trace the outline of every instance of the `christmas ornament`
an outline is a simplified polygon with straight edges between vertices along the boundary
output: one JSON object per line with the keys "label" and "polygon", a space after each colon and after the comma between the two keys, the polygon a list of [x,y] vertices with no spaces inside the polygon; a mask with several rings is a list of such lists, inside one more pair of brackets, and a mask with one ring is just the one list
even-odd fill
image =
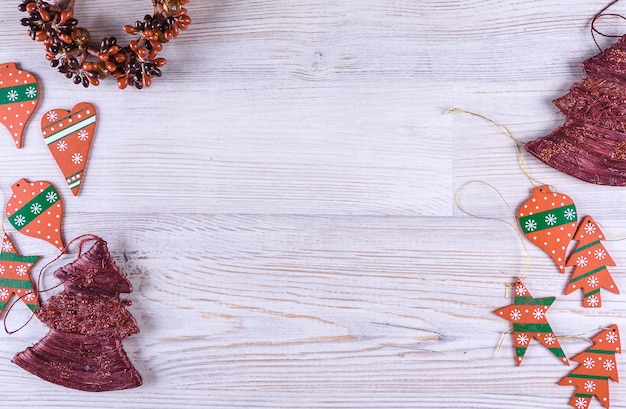
{"label": "christmas ornament", "polygon": [[565,290],[565,294],[569,294],[578,289],[583,290],[583,306],[589,308],[601,308],[601,300],[600,289],[605,289],[619,295],[618,289],[606,266],[615,266],[615,263],[601,242],[605,238],[596,222],[590,216],[586,216],[581,222],[574,237],[579,243],[569,257],[566,266],[575,266],[569,282]]}
{"label": "christmas ornament", "polygon": [[95,130],[97,120],[95,107],[91,103],[82,102],[73,107],[71,112],[59,109],[50,110],[42,117],[41,126],[44,139],[74,196],[78,195],[84,177],[84,173]]}
{"label": "christmas ornament", "polygon": [[142,379],[123,349],[122,339],[138,333],[139,329],[133,317],[126,309],[130,302],[119,300],[120,293],[130,293],[133,287],[110,256],[106,242],[99,238],[95,238],[95,244],[75,261],[57,270],[54,274],[64,285],[64,290],[44,303],[36,314],[41,321],[50,327],[49,333],[35,345],[16,355],[13,360],[17,365],[43,379],[66,387],[93,392],[127,389],[142,385]]}
{"label": "christmas ornament", "polygon": [[31,73],[17,68],[16,63],[0,64],[0,121],[7,129],[10,133],[14,141],[17,148],[21,148],[23,132],[27,122],[32,115],[39,101],[39,87],[36,79]]}
{"label": "christmas ornament", "polygon": [[606,409],[610,408],[609,386],[609,379],[619,383],[615,354],[621,352],[621,343],[617,325],[611,325],[592,338],[593,346],[571,359],[581,364],[559,381],[558,385],[569,386],[576,386],[576,391],[568,404],[577,409],[584,409],[588,408],[594,395]]}
{"label": "christmas ornament", "polygon": [[3,311],[11,297],[15,295],[25,303],[30,309],[34,311],[38,305],[38,298],[29,274],[29,271],[38,260],[40,256],[24,256],[20,255],[7,234],[5,233],[1,244],[0,261],[0,312]]}
{"label": "christmas ornament", "polygon": [[561,273],[565,273],[565,261],[567,248],[577,227],[577,213],[573,200],[568,196],[561,193],[552,192],[548,185],[532,188],[531,197],[521,205],[518,211],[518,221],[525,236],[544,251],[553,259]]}
{"label": "christmas ornament", "polygon": [[570,365],[546,317],[547,311],[555,300],[555,297],[539,298],[533,298],[526,287],[518,277],[514,283],[514,303],[507,306],[496,310],[493,313],[511,322],[515,348],[516,352],[516,366],[521,365],[523,358],[532,338],[536,339],[565,364]]}
{"label": "christmas ornament", "polygon": [[58,67],[59,72],[72,79],[75,84],[81,84],[85,87],[99,85],[100,79],[110,76],[116,79],[119,88],[123,89],[130,85],[139,89],[150,86],[153,78],[162,76],[161,68],[166,64],[165,58],[157,58],[165,43],[178,36],[181,30],[186,30],[191,22],[184,5],[190,0],[153,0],[154,13],[131,25],[123,26],[126,33],[137,36],[137,40],[132,40],[125,46],[119,45],[115,37],[105,37],[97,46],[90,43],[91,37],[88,30],[78,26],[78,21],[74,16],[74,0],[48,2],[40,0],[23,0],[18,7],[20,11],[28,13],[28,17],[21,19],[22,25],[28,27],[28,34],[34,40],[43,42],[52,67]]}
{"label": "christmas ornament", "polygon": [[[567,118],[564,124],[548,135],[527,143],[525,149],[545,163],[564,173],[592,183],[619,186],[626,185],[626,122],[623,116],[626,112],[623,102],[626,98],[626,86],[623,81],[626,70],[626,36],[623,36],[612,46],[584,62],[583,67],[587,77],[580,83],[574,84],[566,95],[553,102]],[[592,20],[592,32],[595,31],[593,24],[615,0]]]}
{"label": "christmas ornament", "polygon": [[25,179],[21,179],[12,185],[12,195],[6,205],[6,215],[10,223],[16,230],[25,235],[41,239],[48,242],[63,252],[64,248],[61,231],[63,208],[61,197],[53,185],[45,181],[29,182]]}

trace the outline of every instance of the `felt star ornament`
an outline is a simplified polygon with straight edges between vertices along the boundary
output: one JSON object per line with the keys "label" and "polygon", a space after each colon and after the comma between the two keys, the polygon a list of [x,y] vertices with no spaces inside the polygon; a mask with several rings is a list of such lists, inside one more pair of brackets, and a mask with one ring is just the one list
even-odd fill
{"label": "felt star ornament", "polygon": [[39,256],[24,256],[20,255],[7,234],[5,234],[1,244],[0,261],[0,313],[2,312],[13,294],[20,298],[33,312],[38,305],[38,298],[29,274],[29,271],[39,258]]}
{"label": "felt star ornament", "polygon": [[555,300],[555,297],[537,298],[533,298],[527,288],[519,278],[516,278],[513,286],[514,290],[514,303],[508,306],[492,311],[497,315],[511,322],[515,348],[516,352],[516,366],[521,365],[524,356],[530,342],[533,338],[537,340],[565,364],[570,365],[546,317],[547,311]]}

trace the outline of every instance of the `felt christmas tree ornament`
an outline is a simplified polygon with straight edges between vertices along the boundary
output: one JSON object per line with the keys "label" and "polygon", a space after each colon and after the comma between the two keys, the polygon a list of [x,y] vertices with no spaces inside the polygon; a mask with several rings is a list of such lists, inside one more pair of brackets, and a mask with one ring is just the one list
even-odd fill
{"label": "felt christmas tree ornament", "polygon": [[36,79],[33,74],[18,68],[16,63],[8,63],[4,64],[0,64],[0,122],[6,127],[14,141],[16,147],[21,149],[24,129],[27,122],[34,112],[39,100],[39,87]]}
{"label": "felt christmas tree ornament", "polygon": [[565,194],[554,192],[546,184],[532,189],[531,197],[520,206],[517,214],[519,223],[523,233],[529,240],[538,246],[552,258],[561,273],[565,272],[566,251],[577,226],[577,214],[575,205],[572,199]]}

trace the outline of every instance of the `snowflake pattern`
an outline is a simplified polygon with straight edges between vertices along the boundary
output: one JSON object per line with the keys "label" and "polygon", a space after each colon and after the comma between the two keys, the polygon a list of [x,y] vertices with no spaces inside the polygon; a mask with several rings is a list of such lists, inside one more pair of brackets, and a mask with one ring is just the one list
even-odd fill
{"label": "snowflake pattern", "polygon": [[587,400],[584,398],[577,398],[575,402],[575,405],[576,409],[583,409],[587,408]]}
{"label": "snowflake pattern", "polygon": [[24,226],[26,222],[26,218],[22,215],[17,215],[14,219],[14,224],[18,226],[19,227]]}
{"label": "snowflake pattern", "polygon": [[13,247],[10,241],[6,240],[5,240],[2,242],[1,249],[3,252],[9,252],[13,250]]}
{"label": "snowflake pattern", "polygon": [[86,141],[89,137],[89,133],[86,130],[82,129],[77,135],[78,139],[82,141]]}
{"label": "snowflake pattern", "polygon": [[611,371],[615,368],[615,364],[613,360],[609,359],[608,359],[604,361],[603,366],[606,371]]}
{"label": "snowflake pattern", "polygon": [[72,161],[74,164],[78,164],[82,163],[83,159],[83,157],[80,153],[76,153],[72,155]]}
{"label": "snowflake pattern", "polygon": [[56,146],[59,151],[62,152],[66,151],[68,147],[68,145],[66,141],[59,141]]}
{"label": "snowflake pattern", "polygon": [[545,218],[545,223],[550,226],[554,226],[557,222],[557,217],[553,214],[547,214]]}
{"label": "snowflake pattern", "polygon": [[30,206],[30,210],[32,214],[36,215],[41,213],[43,209],[40,203],[34,203]]}
{"label": "snowflake pattern", "polygon": [[527,290],[524,286],[518,285],[520,286],[516,286],[515,291],[516,295],[519,296],[525,296],[527,292]]}
{"label": "snowflake pattern", "polygon": [[22,265],[21,265],[16,268],[16,274],[20,276],[24,276],[26,275],[28,270],[26,266]]}
{"label": "snowflake pattern", "polygon": [[599,279],[595,276],[590,276],[587,281],[587,284],[592,288],[597,287],[599,284]]}
{"label": "snowflake pattern", "polygon": [[57,193],[51,191],[46,194],[46,201],[49,203],[53,203],[57,201],[58,197]]}
{"label": "snowflake pattern", "polygon": [[569,208],[564,211],[564,216],[566,219],[571,221],[576,219],[576,213],[574,209],[570,208]]}
{"label": "snowflake pattern", "polygon": [[51,111],[46,114],[46,119],[51,122],[56,121],[58,117],[56,112],[52,111]]}
{"label": "snowflake pattern", "polygon": [[598,260],[603,260],[606,256],[606,251],[605,251],[602,249],[596,249],[594,253],[594,257]]}
{"label": "snowflake pattern", "polygon": [[32,86],[31,86],[27,88],[25,92],[28,98],[35,98],[37,95],[37,91],[36,87]]}
{"label": "snowflake pattern", "polygon": [[517,339],[517,343],[520,345],[524,345],[528,344],[529,340],[528,336],[525,334],[518,334]]}
{"label": "snowflake pattern", "polygon": [[548,345],[553,345],[556,341],[556,339],[553,334],[549,334],[544,337],[544,342]]}
{"label": "snowflake pattern", "polygon": [[4,288],[1,288],[0,291],[0,299],[4,300],[8,299],[9,295],[9,293],[8,289]]}
{"label": "snowflake pattern", "polygon": [[0,275],[3,275],[5,271],[5,269],[3,265],[0,265]]}
{"label": "snowflake pattern", "polygon": [[599,300],[597,296],[593,295],[592,295],[586,299],[589,306],[594,307],[595,307],[599,304]]}
{"label": "snowflake pattern", "polygon": [[540,320],[544,318],[545,314],[545,311],[541,308],[535,308],[533,312],[533,316],[536,320]]}
{"label": "snowflake pattern", "polygon": [[584,228],[584,229],[587,234],[591,234],[595,233],[596,229],[596,228],[595,224],[591,223],[587,223]]}
{"label": "snowflake pattern", "polygon": [[34,301],[35,297],[35,294],[33,292],[30,292],[26,293],[25,297],[24,297],[26,301],[30,302]]}
{"label": "snowflake pattern", "polygon": [[7,99],[12,102],[18,101],[17,100],[19,96],[18,92],[14,90],[10,90],[7,94]]}
{"label": "snowflake pattern", "polygon": [[520,310],[516,309],[514,309],[510,312],[510,316],[512,320],[516,321],[520,320],[522,315]]}
{"label": "snowflake pattern", "polygon": [[587,258],[584,256],[579,256],[576,261],[577,266],[579,267],[583,267],[587,266],[588,262]]}
{"label": "snowflake pattern", "polygon": [[530,219],[526,221],[525,225],[525,229],[528,231],[533,231],[537,229],[537,224],[535,220]]}
{"label": "snowflake pattern", "polygon": [[608,332],[606,336],[606,338],[607,342],[612,343],[613,343],[617,342],[618,338],[618,335],[614,332]]}
{"label": "snowflake pattern", "polygon": [[595,365],[595,361],[592,359],[594,358],[587,357],[583,362],[583,366],[587,369],[592,369]]}
{"label": "snowflake pattern", "polygon": [[588,392],[592,392],[595,391],[596,387],[596,386],[595,382],[591,381],[586,381],[584,385],[584,389]]}

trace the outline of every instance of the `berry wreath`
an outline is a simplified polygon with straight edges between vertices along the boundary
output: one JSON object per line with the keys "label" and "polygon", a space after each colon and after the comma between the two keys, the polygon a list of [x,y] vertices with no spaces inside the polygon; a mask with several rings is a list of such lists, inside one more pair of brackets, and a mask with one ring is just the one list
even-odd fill
{"label": "berry wreath", "polygon": [[153,78],[162,76],[161,68],[167,61],[163,58],[157,58],[158,53],[163,49],[163,44],[178,36],[180,31],[187,29],[191,20],[183,6],[191,0],[153,0],[154,15],[145,15],[143,20],[123,27],[125,32],[132,35],[138,35],[137,39],[131,41],[125,46],[118,45],[116,37],[105,37],[98,46],[90,45],[90,34],[88,30],[79,26],[73,12],[75,0],[54,0],[52,4],[42,0],[23,0],[18,7],[20,11],[29,13],[29,17],[21,19],[22,25],[29,28],[28,33],[33,40],[43,42],[47,52],[46,57],[53,67],[77,84],[98,86],[102,78],[110,76],[117,79],[118,88],[123,89],[130,85],[140,89],[150,86]]}

